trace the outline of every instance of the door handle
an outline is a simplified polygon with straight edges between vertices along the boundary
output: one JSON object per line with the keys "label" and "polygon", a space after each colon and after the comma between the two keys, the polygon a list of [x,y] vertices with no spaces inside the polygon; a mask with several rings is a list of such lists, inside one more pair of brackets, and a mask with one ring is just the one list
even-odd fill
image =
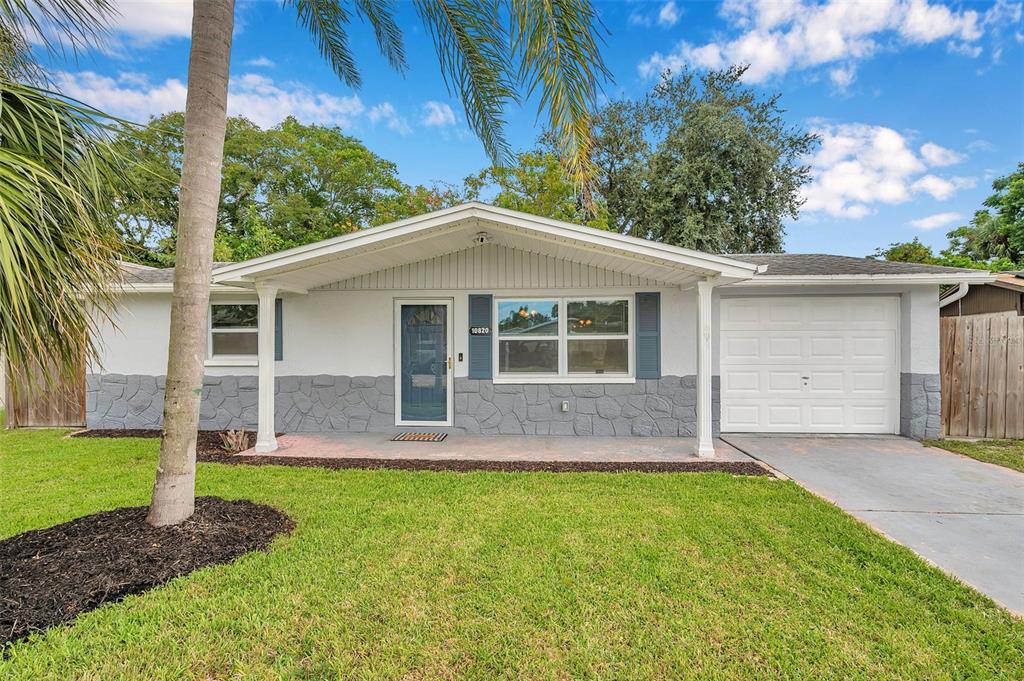
{"label": "door handle", "polygon": [[449,370],[452,369],[453,364],[452,362],[452,358],[450,355],[447,359],[447,366]]}

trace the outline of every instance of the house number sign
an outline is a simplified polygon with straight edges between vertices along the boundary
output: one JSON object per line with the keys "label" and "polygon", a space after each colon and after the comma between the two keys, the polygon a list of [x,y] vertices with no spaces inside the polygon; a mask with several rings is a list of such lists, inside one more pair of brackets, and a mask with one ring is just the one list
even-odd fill
{"label": "house number sign", "polygon": [[483,336],[490,335],[490,326],[471,326],[469,330],[471,336]]}

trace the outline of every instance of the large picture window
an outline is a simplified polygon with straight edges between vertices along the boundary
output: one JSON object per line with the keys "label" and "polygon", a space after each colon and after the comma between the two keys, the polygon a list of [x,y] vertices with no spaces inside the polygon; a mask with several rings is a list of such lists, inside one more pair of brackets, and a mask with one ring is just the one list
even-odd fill
{"label": "large picture window", "polygon": [[496,369],[498,378],[571,378],[604,376],[627,377],[631,375],[631,339],[630,302],[628,298],[553,298],[531,299],[496,299],[497,335]]}
{"label": "large picture window", "polygon": [[210,304],[210,355],[214,358],[239,358],[256,356],[258,348],[258,304]]}

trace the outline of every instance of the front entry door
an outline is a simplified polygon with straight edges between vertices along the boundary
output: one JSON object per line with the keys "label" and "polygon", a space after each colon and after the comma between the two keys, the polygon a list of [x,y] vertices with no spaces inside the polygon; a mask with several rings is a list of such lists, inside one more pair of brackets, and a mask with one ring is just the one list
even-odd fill
{"label": "front entry door", "polygon": [[396,358],[396,421],[397,425],[451,425],[452,414],[451,383],[452,370],[451,347],[451,300],[418,300],[414,301],[397,301],[396,308],[397,347]]}

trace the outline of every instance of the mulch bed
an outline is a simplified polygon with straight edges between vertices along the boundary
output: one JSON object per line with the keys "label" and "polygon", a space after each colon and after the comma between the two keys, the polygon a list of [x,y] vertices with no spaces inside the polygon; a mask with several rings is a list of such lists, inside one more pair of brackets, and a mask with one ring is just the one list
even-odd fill
{"label": "mulch bed", "polygon": [[222,455],[198,455],[198,460],[204,462],[243,465],[273,465],[335,469],[380,469],[446,472],[469,472],[480,471],[503,472],[547,472],[562,473],[585,472],[633,472],[656,473],[715,472],[751,476],[767,476],[772,474],[756,462],[699,461],[675,462],[586,462],[564,461],[518,461],[353,458],[328,458],[261,455],[234,456]]}
{"label": "mulch bed", "polygon": [[[266,455],[230,455],[223,449],[219,431],[199,431],[197,442],[197,462],[245,465],[273,465],[335,469],[380,469],[447,472],[491,471],[496,472],[636,472],[659,473],[716,472],[749,476],[771,476],[771,472],[756,462],[700,461],[670,462],[598,462],[459,460],[410,459],[297,457]],[[162,434],[160,430],[93,429],[74,433],[70,437],[131,437],[158,438]],[[255,433],[248,432],[250,446],[254,443]]]}
{"label": "mulch bed", "polygon": [[149,589],[207,566],[228,563],[246,553],[267,548],[277,534],[291,531],[295,525],[286,515],[271,507],[242,500],[228,501],[215,497],[197,498],[194,516],[179,525],[155,528],[145,523],[148,507],[123,508],[83,517],[49,528],[31,531],[0,541],[0,645],[25,638],[31,633],[73,620],[77,615]]}

